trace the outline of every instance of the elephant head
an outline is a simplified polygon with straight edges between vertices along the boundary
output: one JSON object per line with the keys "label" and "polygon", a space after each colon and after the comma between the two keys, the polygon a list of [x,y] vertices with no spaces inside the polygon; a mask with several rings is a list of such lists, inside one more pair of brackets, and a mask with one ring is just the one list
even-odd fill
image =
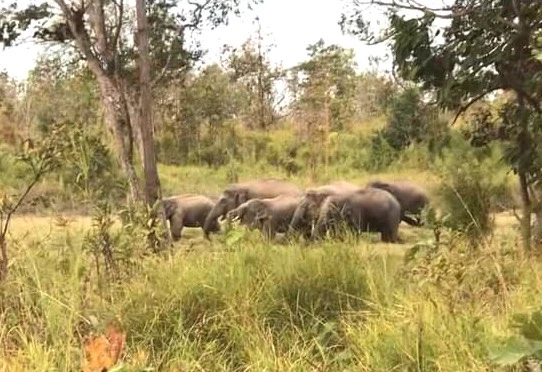
{"label": "elephant head", "polygon": [[240,223],[249,227],[250,228],[254,228],[261,227],[265,221],[265,220],[269,219],[270,215],[267,205],[259,199],[252,199],[246,202],[245,202],[233,210],[227,213],[227,218],[232,221],[240,221]]}
{"label": "elephant head", "polygon": [[228,217],[228,213],[247,201],[248,197],[248,190],[244,188],[236,186],[232,186],[224,191],[218,199],[213,207],[207,216],[204,226],[204,230],[208,231],[217,219],[223,220]]}
{"label": "elephant head", "polygon": [[[401,206],[402,212],[402,220],[407,223],[413,226],[421,226],[424,224],[421,218],[421,212],[429,203],[429,197],[426,191],[418,185],[408,181],[392,181],[388,182],[377,180],[375,180],[368,183],[369,187],[385,190],[391,194],[397,199]],[[413,216],[409,216],[410,213]]]}
{"label": "elephant head", "polygon": [[295,211],[289,226],[289,231],[299,231],[304,232],[305,236],[309,236],[312,229],[313,222],[317,219],[321,205],[329,194],[323,190],[313,189],[307,191]]}

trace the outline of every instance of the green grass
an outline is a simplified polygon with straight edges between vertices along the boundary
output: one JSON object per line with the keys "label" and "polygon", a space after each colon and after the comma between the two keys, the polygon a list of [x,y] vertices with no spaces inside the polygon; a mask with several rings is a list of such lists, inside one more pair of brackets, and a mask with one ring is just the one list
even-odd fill
{"label": "green grass", "polygon": [[[514,242],[503,234],[495,244],[483,247],[481,252],[462,258],[458,268],[455,254],[445,259],[444,271],[439,265],[425,266],[429,273],[422,277],[404,274],[403,252],[413,244],[431,238],[431,231],[401,225],[401,233],[407,242],[403,245],[382,244],[375,235],[359,241],[325,242],[312,246],[266,243],[255,233],[245,233],[234,239],[215,238],[212,242],[205,242],[197,229],[187,229],[185,237],[171,252],[160,257],[134,256],[136,261],[119,282],[111,280],[105,284],[97,278],[93,262],[83,244],[82,235],[92,225],[88,217],[75,218],[65,226],[57,226],[53,218],[22,216],[14,220],[11,244],[12,260],[11,275],[2,292],[0,306],[0,371],[78,370],[83,356],[82,339],[92,331],[100,332],[111,319],[116,319],[127,334],[127,347],[123,359],[127,371],[141,371],[145,366],[168,371],[209,371],[256,370],[289,371],[321,370],[330,371],[478,371],[497,370],[488,360],[488,350],[498,344],[498,338],[509,333],[508,322],[512,313],[542,306],[541,298],[533,294],[542,287],[542,280],[535,274],[542,268],[539,262],[516,257],[512,260],[504,253]],[[515,221],[505,213],[498,216],[498,230],[509,230]],[[507,293],[495,289],[495,277],[507,285]],[[454,279],[457,270],[461,270],[465,279],[459,286]],[[440,282],[431,280],[431,275],[442,277]],[[456,242],[455,249],[461,249],[461,242]],[[133,238],[132,245],[141,244]]]}
{"label": "green grass", "polygon": [[[122,360],[126,371],[142,371],[150,367],[161,371],[499,371],[489,360],[489,351],[510,333],[509,322],[512,314],[542,307],[542,299],[536,294],[542,287],[540,261],[524,258],[517,249],[517,220],[508,212],[498,213],[494,239],[478,251],[463,254],[467,247],[463,240],[454,240],[449,251],[433,259],[420,259],[406,265],[403,254],[414,245],[433,239],[432,231],[402,224],[399,230],[405,244],[382,244],[375,233],[358,241],[350,240],[315,244],[265,243],[256,232],[229,233],[214,237],[211,242],[204,240],[199,229],[184,229],[182,239],[169,251],[159,255],[149,255],[144,249],[142,236],[120,230],[118,221],[111,232],[119,266],[117,277],[106,275],[101,261],[99,275],[85,234],[94,231],[91,216],[50,212],[37,215],[19,215],[13,221],[9,238],[11,262],[9,279],[0,292],[0,371],[80,371],[83,357],[83,341],[89,334],[102,332],[109,321],[117,320],[126,334],[127,345]],[[230,181],[227,168],[176,167],[159,165],[164,195],[192,192],[216,196]],[[291,179],[303,187],[338,179],[364,184],[371,179],[410,179],[433,191],[440,181],[430,170],[398,165],[383,173],[375,174],[355,169],[341,170],[332,167],[315,181],[302,174]],[[268,165],[252,166],[241,164],[235,169],[240,180],[259,177],[285,177],[283,172]]]}

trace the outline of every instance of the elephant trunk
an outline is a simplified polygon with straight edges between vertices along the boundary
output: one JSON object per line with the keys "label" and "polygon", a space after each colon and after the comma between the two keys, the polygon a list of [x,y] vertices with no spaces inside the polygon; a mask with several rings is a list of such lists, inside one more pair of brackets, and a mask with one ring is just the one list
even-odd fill
{"label": "elephant trunk", "polygon": [[307,207],[308,207],[306,202],[301,202],[295,211],[289,224],[287,231],[287,236],[293,236],[301,233],[305,236],[310,233],[311,225],[307,219]]}
{"label": "elephant trunk", "polygon": [[208,214],[205,220],[203,228],[205,237],[206,236],[207,238],[209,235],[213,230],[213,226],[215,226],[218,222],[218,218],[222,215],[224,215],[224,210],[223,206],[217,205],[215,205]]}

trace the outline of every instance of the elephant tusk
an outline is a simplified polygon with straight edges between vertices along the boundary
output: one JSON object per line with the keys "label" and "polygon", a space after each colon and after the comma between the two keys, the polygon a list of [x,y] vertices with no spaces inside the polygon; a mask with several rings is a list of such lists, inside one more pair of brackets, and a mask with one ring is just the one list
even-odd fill
{"label": "elephant tusk", "polygon": [[234,216],[231,220],[231,222],[235,222],[239,220],[240,220],[239,216]]}

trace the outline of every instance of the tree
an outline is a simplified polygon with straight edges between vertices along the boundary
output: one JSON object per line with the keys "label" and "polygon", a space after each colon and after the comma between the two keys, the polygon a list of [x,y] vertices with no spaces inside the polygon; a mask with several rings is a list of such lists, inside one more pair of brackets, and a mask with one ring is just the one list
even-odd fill
{"label": "tree", "polygon": [[363,122],[372,117],[380,115],[384,113],[389,102],[396,92],[397,87],[391,79],[378,75],[374,72],[363,72],[356,77],[356,96],[355,100],[356,114],[356,119]]}
{"label": "tree", "polygon": [[305,105],[316,107],[325,107],[330,111],[325,115],[329,115],[331,129],[336,130],[346,129],[354,117],[355,109],[356,81],[354,54],[352,50],[347,50],[337,45],[328,45],[321,39],[316,43],[308,46],[309,60],[297,65],[291,70],[292,76],[290,83],[292,92],[294,92],[294,106]]}
{"label": "tree", "polygon": [[[56,9],[43,0],[21,9],[14,4],[0,9],[0,42],[9,47],[20,39],[23,32],[35,27],[34,38],[41,41],[74,47],[96,79],[105,111],[105,122],[114,135],[116,151],[129,183],[132,198],[136,200],[141,198],[139,181],[133,162],[133,142],[139,126],[139,112],[138,107],[139,87],[135,73],[137,69],[133,62],[138,53],[130,39],[133,34],[133,24],[130,20],[129,8],[123,0],[111,1],[92,0],[77,2],[67,2],[63,0],[55,0]],[[186,39],[189,31],[195,31],[204,26],[214,27],[228,22],[228,15],[232,12],[239,14],[241,7],[241,0],[215,0],[187,1],[180,4],[172,0],[162,0],[148,2],[149,32],[152,49],[148,52],[154,62],[151,71],[155,71],[152,81],[156,82],[162,79],[177,74],[201,55],[201,50],[189,51],[186,46]],[[247,0],[249,5],[259,0]]]}
{"label": "tree", "polygon": [[156,158],[153,133],[152,118],[152,99],[149,48],[149,39],[148,24],[145,0],[136,0],[137,26],[137,45],[139,53],[139,59],[138,57],[140,76],[139,80],[140,96],[139,107],[140,111],[139,116],[139,124],[141,135],[141,139],[143,154],[143,165],[145,176],[145,194],[147,205],[153,205],[156,201],[161,199],[160,183],[156,163]]}
{"label": "tree", "polygon": [[[402,78],[419,84],[423,89],[432,93],[439,107],[456,110],[458,117],[474,103],[498,91],[513,92],[513,99],[501,110],[498,137],[487,140],[501,140],[507,145],[506,160],[517,174],[519,179],[523,207],[522,220],[522,233],[525,250],[531,248],[531,216],[534,194],[529,189],[542,181],[541,167],[542,159],[537,152],[537,142],[542,132],[541,108],[542,88],[541,80],[542,64],[536,57],[535,53],[542,24],[542,2],[488,0],[456,0],[450,5],[437,8],[431,8],[409,0],[375,1],[356,1],[341,19],[343,30],[350,32],[371,43],[389,42],[394,56],[394,68]],[[383,34],[377,35],[363,15],[367,4],[387,8],[389,25]],[[411,17],[400,14],[401,10],[414,11]],[[436,20],[448,22],[437,26]]]}
{"label": "tree", "polygon": [[[278,117],[277,107],[282,101],[277,99],[274,86],[277,81],[284,77],[284,73],[280,67],[272,67],[268,57],[271,47],[263,45],[263,37],[261,27],[258,23],[257,41],[250,38],[244,42],[239,50],[232,50],[227,59],[227,67],[234,83],[238,85],[240,89],[244,94],[246,101],[247,108],[243,116],[250,126],[265,130],[277,121]],[[250,122],[256,117],[256,125]]]}
{"label": "tree", "polygon": [[7,74],[0,72],[0,139],[1,137],[3,142],[14,146],[17,129],[14,124],[14,116],[16,115],[17,97],[17,88],[15,83],[9,78]]}
{"label": "tree", "polygon": [[[225,149],[220,147],[221,137],[228,131],[227,122],[247,112],[245,102],[237,84],[231,81],[231,76],[217,64],[210,64],[198,73],[192,72],[186,76],[181,85],[176,84],[160,87],[160,98],[156,100],[159,108],[157,115],[157,136],[159,140],[161,160],[170,164],[184,164],[205,162],[214,165],[219,165],[228,155],[222,153]],[[215,159],[218,155],[222,159]]]}

